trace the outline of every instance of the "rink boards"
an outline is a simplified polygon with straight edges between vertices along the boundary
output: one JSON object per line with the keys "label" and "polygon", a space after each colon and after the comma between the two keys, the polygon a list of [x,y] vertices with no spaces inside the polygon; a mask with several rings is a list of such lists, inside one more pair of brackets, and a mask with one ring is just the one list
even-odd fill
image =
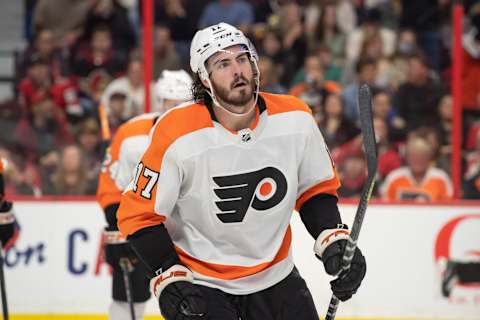
{"label": "rink boards", "polygon": [[[447,299],[441,292],[442,269],[449,258],[453,261],[472,262],[480,260],[480,205],[468,205],[464,204],[431,206],[397,205],[372,205],[368,207],[359,242],[368,262],[367,275],[358,293],[349,301],[340,305],[337,319],[480,319],[480,283],[456,284]],[[16,211],[21,227],[21,235],[15,247],[5,255],[9,306],[12,320],[81,319],[105,319],[110,297],[110,278],[108,266],[102,260],[101,232],[104,222],[103,214],[96,203],[87,201],[39,202],[16,202]],[[323,316],[330,298],[329,284],[321,263],[312,254],[313,241],[301,223],[298,214],[294,213],[292,218],[293,252],[297,265],[313,294],[319,313]],[[345,222],[351,222],[356,210],[355,204],[341,204],[341,211]],[[158,315],[156,302],[151,299],[147,308],[148,315]],[[153,316],[145,319],[161,319]]]}

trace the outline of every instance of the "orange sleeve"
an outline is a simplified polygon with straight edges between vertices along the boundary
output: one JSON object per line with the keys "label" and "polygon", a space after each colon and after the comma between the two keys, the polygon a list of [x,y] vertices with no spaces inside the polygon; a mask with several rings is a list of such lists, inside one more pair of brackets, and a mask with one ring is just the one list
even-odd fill
{"label": "orange sleeve", "polygon": [[97,201],[103,209],[104,209],[110,205],[121,202],[120,201],[122,190],[119,189],[112,178],[111,175],[112,166],[116,166],[115,165],[119,158],[119,152],[121,144],[124,138],[122,127],[120,127],[117,131],[113,138],[112,142],[106,152],[105,157],[101,170],[96,195]]}

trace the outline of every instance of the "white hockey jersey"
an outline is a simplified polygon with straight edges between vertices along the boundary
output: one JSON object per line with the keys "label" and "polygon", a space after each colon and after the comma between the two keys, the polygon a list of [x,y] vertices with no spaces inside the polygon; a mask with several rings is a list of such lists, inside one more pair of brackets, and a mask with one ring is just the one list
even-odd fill
{"label": "white hockey jersey", "polygon": [[300,208],[303,203],[314,195],[324,193],[336,195],[339,181],[325,143],[307,105],[295,97],[262,93],[259,97],[256,121],[252,128],[234,132],[225,128],[217,122],[213,112],[204,105],[187,103],[171,110],[163,115],[152,130],[150,144],[138,165],[135,178],[122,196],[121,204],[117,216],[120,229],[126,236],[146,227],[165,223],[181,261],[192,270],[196,283],[217,288],[232,294],[248,294],[268,288],[285,278],[292,270],[290,219],[295,207]]}
{"label": "white hockey jersey", "polygon": [[119,127],[113,138],[110,146],[107,151],[100,175],[97,191],[97,199],[103,209],[112,204],[119,203],[122,192],[133,178],[136,166],[148,145],[148,135],[156,120],[162,114],[158,113],[152,113],[141,115],[131,119]]}

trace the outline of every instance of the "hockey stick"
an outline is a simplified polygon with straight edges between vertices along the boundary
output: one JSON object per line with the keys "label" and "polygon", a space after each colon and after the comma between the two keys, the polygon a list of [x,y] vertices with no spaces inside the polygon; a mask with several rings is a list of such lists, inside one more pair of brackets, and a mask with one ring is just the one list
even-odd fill
{"label": "hockey stick", "polygon": [[102,134],[102,152],[104,155],[106,151],[109,145],[110,145],[111,135],[108,118],[106,110],[104,105],[102,104],[101,103],[98,110]]}
{"label": "hockey stick", "polygon": [[0,280],[1,294],[2,306],[3,320],[8,320],[9,318],[8,306],[7,302],[6,289],[5,285],[4,268],[3,266],[4,264],[3,249],[0,243]]}
{"label": "hockey stick", "polygon": [[[358,97],[358,104],[360,112],[360,122],[363,139],[363,145],[365,150],[367,166],[367,181],[363,188],[359,204],[356,213],[350,235],[350,238],[346,246],[342,262],[344,272],[349,269],[357,244],[357,242],[365,214],[367,206],[373,190],[377,168],[377,160],[375,135],[373,127],[373,121],[371,101],[371,93],[368,85],[364,84],[359,88]],[[334,320],[339,302],[338,298],[332,294],[329,306],[325,320]]]}
{"label": "hockey stick", "polygon": [[[0,286],[2,306],[3,320],[8,320],[9,316],[7,300],[5,281],[4,270],[4,263],[3,248],[0,243]],[[4,188],[3,169],[3,165],[1,162],[2,160],[0,159],[0,205],[3,205],[4,198],[5,192]]]}
{"label": "hockey stick", "polygon": [[131,262],[128,258],[121,258],[119,262],[122,270],[124,283],[126,294],[127,301],[129,305],[131,317],[132,320],[135,320],[135,313],[132,293],[131,282],[130,273],[134,270],[133,266]]}

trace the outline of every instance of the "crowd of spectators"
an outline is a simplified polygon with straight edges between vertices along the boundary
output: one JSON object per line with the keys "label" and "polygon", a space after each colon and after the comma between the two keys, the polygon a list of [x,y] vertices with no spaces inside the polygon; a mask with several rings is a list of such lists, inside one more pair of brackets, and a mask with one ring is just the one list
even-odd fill
{"label": "crowd of spectators", "polygon": [[[261,91],[297,95],[310,106],[328,145],[342,181],[340,197],[358,197],[366,177],[356,98],[357,90],[363,82],[373,87],[373,114],[378,146],[379,166],[376,196],[390,200],[407,199],[421,201],[447,200],[453,196],[450,178],[452,111],[451,83],[452,23],[452,0],[296,0],[155,0],[155,23],[153,37],[153,76],[155,80],[163,69],[184,69],[188,71],[190,41],[197,29],[223,21],[238,27],[252,39],[260,57]],[[8,160],[7,193],[26,195],[94,195],[102,160],[101,135],[98,113],[99,105],[103,104],[107,110],[112,132],[122,123],[144,111],[144,87],[143,79],[141,10],[142,0],[28,0],[26,19],[28,47],[17,55],[15,98],[0,104],[0,157]],[[463,197],[480,199],[480,65],[480,0],[464,1],[465,17],[463,87],[464,127],[462,152],[463,166]],[[153,109],[156,102],[152,94]]]}

